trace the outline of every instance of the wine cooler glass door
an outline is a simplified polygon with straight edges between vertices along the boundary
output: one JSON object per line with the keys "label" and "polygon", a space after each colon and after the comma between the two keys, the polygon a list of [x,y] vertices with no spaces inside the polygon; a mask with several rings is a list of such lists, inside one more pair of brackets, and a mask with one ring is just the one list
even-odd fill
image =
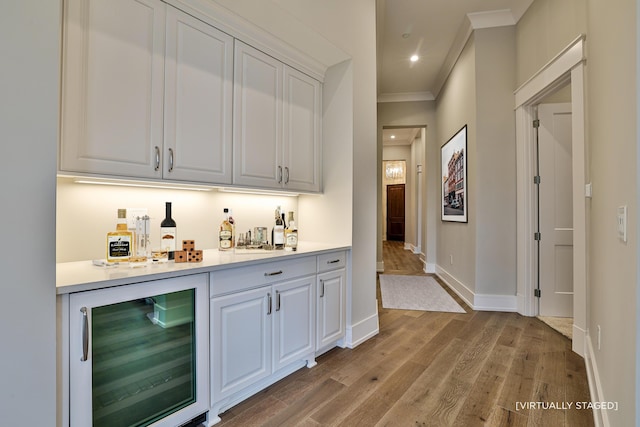
{"label": "wine cooler glass door", "polygon": [[70,410],[71,426],[113,427],[118,426],[150,426],[179,425],[207,411],[208,398],[206,380],[208,376],[208,300],[206,275],[195,275],[73,294],[70,298]]}

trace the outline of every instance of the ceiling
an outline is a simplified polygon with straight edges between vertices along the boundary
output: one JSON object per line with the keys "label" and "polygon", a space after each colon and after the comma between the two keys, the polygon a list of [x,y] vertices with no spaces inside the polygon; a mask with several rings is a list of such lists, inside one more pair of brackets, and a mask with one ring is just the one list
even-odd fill
{"label": "ceiling", "polygon": [[[469,36],[474,29],[509,25],[515,25],[534,0],[377,0],[377,68],[378,102],[435,100],[458,56],[462,50]],[[383,129],[383,145],[411,145],[418,129],[413,128],[395,129]],[[411,62],[410,57],[416,53],[419,57],[418,62]]]}

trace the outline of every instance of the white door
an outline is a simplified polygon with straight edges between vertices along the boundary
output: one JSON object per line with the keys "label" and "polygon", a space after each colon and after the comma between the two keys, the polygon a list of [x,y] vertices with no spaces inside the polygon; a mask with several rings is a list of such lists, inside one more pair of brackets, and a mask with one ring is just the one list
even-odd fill
{"label": "white door", "polygon": [[233,164],[233,184],[273,188],[282,188],[283,169],[282,164],[282,119],[283,109],[282,90],[284,65],[275,59],[237,40],[235,40],[233,140],[234,159]]}
{"label": "white door", "polygon": [[273,324],[274,329],[273,354],[274,372],[290,363],[313,355],[315,349],[314,342],[314,320],[315,316],[314,291],[315,275],[293,281],[274,285]]}
{"label": "white door", "polygon": [[161,178],[160,160],[163,139],[164,46],[165,24],[165,4],[159,0],[68,0],[65,9],[62,86],[62,117],[60,170],[134,177]]}
{"label": "white door", "polygon": [[233,38],[226,34],[168,5],[167,12],[165,80],[164,178],[222,184],[231,184],[232,136],[233,59]]}
{"label": "white door", "polygon": [[320,350],[327,345],[332,344],[344,337],[346,326],[345,312],[346,282],[346,276],[345,269],[337,270],[319,274],[317,280],[318,304],[317,308],[318,312],[317,323],[317,349]]}
{"label": "white door", "polygon": [[321,86],[320,82],[290,67],[284,67],[284,106],[283,155],[284,175],[283,180],[284,188],[303,191],[320,191],[321,167]]}
{"label": "white door", "polygon": [[259,380],[271,374],[271,331],[270,286],[211,299],[211,349],[212,367],[211,371],[212,391],[212,401],[217,401],[245,388]]}
{"label": "white door", "polygon": [[539,142],[539,160],[541,181],[540,186],[540,204],[539,208],[541,237],[540,246],[540,286],[541,294],[539,308],[539,314],[543,316],[573,317],[573,256],[572,161],[571,104],[542,104],[537,108],[540,125],[538,132]]}

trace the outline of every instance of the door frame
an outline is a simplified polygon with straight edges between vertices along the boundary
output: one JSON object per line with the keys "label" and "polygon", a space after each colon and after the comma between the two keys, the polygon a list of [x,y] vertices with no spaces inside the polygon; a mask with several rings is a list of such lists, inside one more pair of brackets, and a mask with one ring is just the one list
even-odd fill
{"label": "door frame", "polygon": [[535,118],[535,107],[541,99],[569,82],[571,86],[572,124],[573,210],[574,244],[573,278],[574,282],[574,314],[572,350],[584,357],[585,353],[587,322],[587,282],[586,201],[585,197],[586,173],[585,98],[584,94],[585,76],[585,36],[581,35],[577,38],[519,88],[515,92],[517,184],[517,309],[520,314],[527,316],[537,316],[537,302],[534,293],[537,271],[537,264],[534,235],[536,225],[534,184],[533,179],[535,172],[533,167],[534,151],[534,135],[532,123]]}

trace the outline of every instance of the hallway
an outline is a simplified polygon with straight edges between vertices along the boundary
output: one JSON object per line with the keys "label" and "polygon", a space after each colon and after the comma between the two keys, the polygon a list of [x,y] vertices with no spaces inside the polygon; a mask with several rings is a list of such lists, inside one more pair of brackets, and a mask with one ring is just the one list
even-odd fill
{"label": "hallway", "polygon": [[[311,369],[304,368],[224,413],[220,426],[428,426],[590,426],[594,423],[591,409],[578,409],[575,404],[590,401],[584,361],[572,351],[570,341],[537,319],[520,316],[515,313],[473,312],[454,294],[455,299],[467,310],[464,314],[379,309],[380,333],[352,350],[336,348],[317,358],[318,365]],[[384,242],[385,274],[424,274],[418,256],[404,250],[401,242]]]}

